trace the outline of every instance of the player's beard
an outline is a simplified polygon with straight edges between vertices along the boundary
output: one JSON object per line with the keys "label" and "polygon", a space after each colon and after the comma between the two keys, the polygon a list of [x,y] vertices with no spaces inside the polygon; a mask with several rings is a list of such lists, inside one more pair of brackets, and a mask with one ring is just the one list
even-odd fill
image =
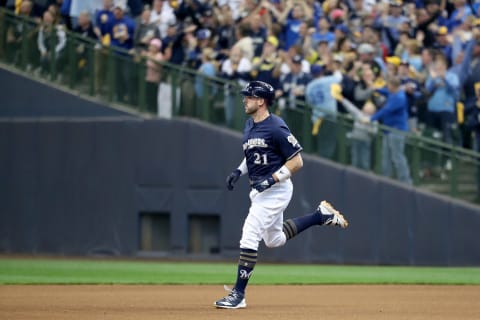
{"label": "player's beard", "polygon": [[246,104],[244,105],[245,109],[245,113],[248,115],[252,115],[256,113],[257,112],[259,108],[258,104],[255,103],[255,104],[250,105]]}

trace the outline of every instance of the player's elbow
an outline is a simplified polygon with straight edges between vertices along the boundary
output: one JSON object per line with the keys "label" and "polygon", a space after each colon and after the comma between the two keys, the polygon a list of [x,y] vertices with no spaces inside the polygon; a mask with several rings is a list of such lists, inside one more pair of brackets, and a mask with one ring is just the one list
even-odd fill
{"label": "player's elbow", "polygon": [[303,166],[303,157],[302,159],[301,155],[298,156],[297,166],[297,170],[300,170]]}
{"label": "player's elbow", "polygon": [[300,170],[303,166],[303,158],[302,158],[300,153],[287,162],[287,166],[292,174],[295,173]]}

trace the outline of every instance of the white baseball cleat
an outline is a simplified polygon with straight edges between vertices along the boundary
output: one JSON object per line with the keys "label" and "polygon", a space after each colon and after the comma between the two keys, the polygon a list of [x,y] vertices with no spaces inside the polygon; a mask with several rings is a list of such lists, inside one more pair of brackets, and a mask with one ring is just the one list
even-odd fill
{"label": "white baseball cleat", "polygon": [[325,216],[327,216],[327,220],[322,224],[324,225],[328,225],[339,226],[342,228],[347,228],[348,226],[348,222],[339,211],[338,211],[328,202],[324,200],[320,204],[317,209],[318,210],[316,211]]}

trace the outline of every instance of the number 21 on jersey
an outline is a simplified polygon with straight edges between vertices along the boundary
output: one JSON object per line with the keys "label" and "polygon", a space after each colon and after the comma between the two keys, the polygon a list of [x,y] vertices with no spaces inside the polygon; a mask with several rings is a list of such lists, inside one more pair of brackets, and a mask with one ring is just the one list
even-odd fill
{"label": "number 21 on jersey", "polygon": [[266,153],[262,154],[258,153],[254,153],[254,157],[255,157],[254,163],[258,165],[266,165],[268,164],[267,155]]}

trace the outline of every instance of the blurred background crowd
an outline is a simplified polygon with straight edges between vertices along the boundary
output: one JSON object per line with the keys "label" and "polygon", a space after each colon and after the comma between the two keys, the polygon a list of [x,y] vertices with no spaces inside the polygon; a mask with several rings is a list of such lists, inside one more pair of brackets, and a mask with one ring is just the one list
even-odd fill
{"label": "blurred background crowd", "polygon": [[[351,112],[347,104],[360,110],[364,116],[371,116],[399,130],[429,135],[446,143],[480,151],[480,37],[479,1],[453,0],[322,0],[169,0],[123,0],[3,0],[0,4],[23,16],[32,17],[42,26],[36,38],[41,66],[48,67],[54,50],[59,61],[65,46],[65,31],[70,30],[95,41],[101,46],[124,49],[126,55],[147,57],[147,94],[156,102],[161,73],[157,62],[166,62],[191,68],[204,75],[225,78],[242,85],[251,80],[261,80],[271,83],[275,87],[279,109],[303,108],[306,102],[313,108],[312,123],[314,133],[323,119],[335,119],[337,114]],[[395,109],[388,115],[378,114],[388,102],[388,95],[381,90],[392,89],[405,92],[406,119],[397,117]],[[227,123],[232,121],[237,91],[227,92],[225,98],[225,117]],[[358,123],[357,137],[354,129],[351,134],[361,143],[369,143],[369,130],[362,130],[362,123]],[[8,30],[8,44],[14,46],[21,31],[13,27]],[[125,92],[128,92],[129,69],[119,67],[119,77],[124,79]],[[325,122],[318,136],[324,141],[330,141],[328,126]],[[341,86],[341,97],[331,93],[332,84]],[[323,145],[322,151],[327,158],[333,151],[333,146]],[[202,86],[195,82],[194,89],[197,97],[202,97]],[[49,49],[48,37],[56,37],[56,47]],[[368,160],[357,154],[357,166]],[[153,103],[153,112],[158,103]]]}

